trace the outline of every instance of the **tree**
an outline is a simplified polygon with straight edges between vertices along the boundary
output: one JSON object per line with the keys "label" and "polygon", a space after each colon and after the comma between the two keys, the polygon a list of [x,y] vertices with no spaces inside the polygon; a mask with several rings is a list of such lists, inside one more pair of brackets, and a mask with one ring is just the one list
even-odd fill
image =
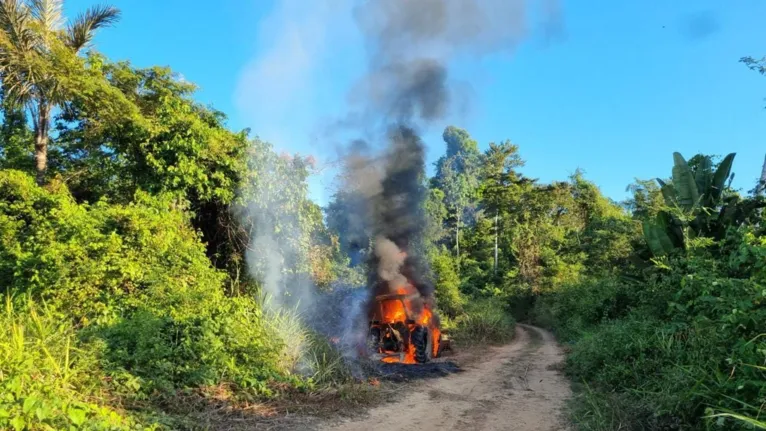
{"label": "tree", "polygon": [[445,156],[441,157],[436,164],[436,175],[432,180],[432,185],[444,192],[445,196],[444,202],[449,212],[449,216],[454,226],[454,245],[458,267],[460,263],[460,243],[461,229],[466,222],[466,218],[471,218],[476,207],[479,178],[480,155],[477,144],[468,134],[465,130],[450,126],[444,130],[443,137],[447,147]]}
{"label": "tree", "polygon": [[350,266],[360,265],[364,261],[363,254],[369,250],[371,240],[371,236],[366,213],[366,200],[363,194],[357,190],[345,189],[339,189],[333,196],[325,210],[328,229],[339,237],[340,252],[350,258]]}
{"label": "tree", "polygon": [[426,225],[424,232],[424,241],[430,245],[437,245],[441,243],[448,234],[444,227],[444,222],[447,217],[448,212],[444,203],[445,195],[442,190],[435,188],[429,188],[425,203]]}
{"label": "tree", "polygon": [[766,159],[765,157],[764,162],[762,167],[762,171],[755,190],[755,194],[758,195],[762,195],[766,186]]}
{"label": "tree", "polygon": [[704,237],[719,240],[723,239],[729,229],[738,227],[757,215],[766,204],[762,199],[748,197],[743,199],[729,187],[734,174],[731,171],[736,153],[730,153],[718,164],[714,165],[710,156],[698,155],[693,158],[694,164],[689,164],[680,153],[673,153],[674,163],[671,183],[657,179],[665,202],[664,208],[654,218],[643,221],[643,231],[646,242],[653,255],[660,256],[668,254],[677,249],[686,249],[698,238]]}
{"label": "tree", "polygon": [[584,251],[587,256],[585,262],[586,270],[592,273],[599,273],[620,263],[625,263],[632,252],[632,243],[639,235],[638,224],[623,207],[602,195],[598,187],[593,183],[585,179],[583,173],[579,170],[569,178],[575,205],[579,210],[582,228],[577,230],[576,235],[577,239],[575,247]]}
{"label": "tree", "polygon": [[740,58],[740,62],[744,63],[750,69],[758,72],[763,75],[766,75],[766,56],[759,59],[754,58],[750,56]]}
{"label": "tree", "polygon": [[251,144],[247,158],[248,167],[233,208],[239,221],[240,241],[244,241],[249,272],[256,277],[277,302],[299,300],[307,291],[309,275],[327,270],[329,263],[325,257],[317,255],[329,251],[311,248],[324,242],[324,227],[320,208],[309,201],[307,179],[314,169],[314,158],[284,153],[278,155],[272,149],[271,145],[256,138]]}
{"label": "tree", "polygon": [[634,183],[630,185],[625,189],[633,194],[632,198],[628,199],[621,204],[632,213],[633,217],[639,220],[645,220],[654,218],[664,207],[664,202],[662,194],[658,185],[654,180],[645,180],[635,179]]}
{"label": "tree", "polygon": [[44,184],[48,162],[49,133],[53,110],[65,101],[67,93],[57,72],[58,57],[75,56],[91,42],[95,31],[116,21],[119,16],[119,10],[110,6],[93,6],[64,28],[63,0],[0,0],[0,78],[4,92],[9,101],[20,106],[24,106],[31,116],[33,125],[36,179],[38,184]]}
{"label": "tree", "polygon": [[484,155],[484,165],[483,181],[480,187],[480,196],[485,207],[494,217],[494,258],[493,273],[497,272],[499,251],[498,246],[500,231],[500,219],[504,206],[516,189],[514,182],[517,178],[514,169],[524,165],[523,161],[518,154],[518,147],[507,141],[500,144],[490,143],[490,147]]}
{"label": "tree", "polygon": [[0,168],[9,169],[16,169],[31,173],[34,169],[34,161],[32,157],[32,132],[29,128],[26,121],[26,116],[22,109],[7,102],[3,99],[2,102],[2,113],[3,121],[0,127]]}
{"label": "tree", "polygon": [[220,112],[197,103],[192,97],[196,88],[193,84],[178,80],[171,70],[163,67],[135,68],[125,61],[111,64],[94,54],[88,58],[94,73],[98,72],[125,102],[136,110],[135,115],[125,114],[115,121],[108,113],[111,101],[88,102],[80,95],[72,95],[57,123],[59,135],[55,142],[60,152],[60,159],[55,161],[62,170],[67,171],[70,187],[78,198],[94,201],[106,194],[115,200],[130,200],[137,188],[154,193],[169,192],[191,200],[206,202],[217,200],[227,205],[234,199],[237,187],[245,169],[246,151],[249,145],[246,130],[236,133],[225,128],[226,116]]}
{"label": "tree", "polygon": [[475,188],[475,177],[459,172],[456,165],[459,160],[459,156],[454,156],[446,160],[441,167],[441,187],[445,195],[445,203],[454,221],[454,243],[458,265],[460,258],[460,243],[461,229],[464,222],[465,213],[470,202]]}
{"label": "tree", "polygon": [[469,165],[476,162],[479,156],[478,143],[472,139],[466,130],[458,128],[454,126],[448,126],[443,133],[442,138],[446,144],[446,155],[442,158],[449,158],[457,156],[462,156],[457,167],[457,171],[465,172]]}
{"label": "tree", "polygon": [[[57,137],[51,140],[49,176],[60,175],[78,201],[95,202],[106,196],[112,202],[130,202],[139,189],[154,194],[169,193],[189,205],[194,214],[192,221],[195,227],[201,230],[208,249],[208,255],[217,267],[226,268],[236,274],[239,268],[234,231],[239,229],[230,209],[246,170],[247,151],[249,147],[248,130],[234,132],[226,128],[226,115],[193,100],[195,86],[178,78],[168,67],[135,68],[128,62],[111,63],[97,53],[89,53],[84,61],[91,76],[79,84],[82,89],[70,94],[56,120]],[[110,93],[97,97],[89,97],[93,84]]]}

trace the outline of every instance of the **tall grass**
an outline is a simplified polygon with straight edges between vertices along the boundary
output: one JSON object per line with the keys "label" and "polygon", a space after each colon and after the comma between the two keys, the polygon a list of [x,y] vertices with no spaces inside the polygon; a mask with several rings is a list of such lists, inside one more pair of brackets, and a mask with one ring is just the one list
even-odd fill
{"label": "tall grass", "polygon": [[284,373],[292,373],[297,372],[303,376],[309,378],[310,384],[322,386],[341,384],[349,381],[352,377],[351,370],[338,347],[334,345],[323,335],[309,328],[304,320],[306,316],[301,313],[299,305],[289,308],[277,307],[270,296],[265,295],[260,298],[265,312],[267,326],[282,342],[279,366]]}
{"label": "tall grass", "polygon": [[740,414],[732,413],[719,413],[706,416],[706,418],[713,419],[721,419],[730,418],[735,420],[741,423],[749,426],[753,429],[757,429],[766,430],[766,422],[751,418]]}
{"label": "tall grass", "polygon": [[461,345],[502,343],[510,340],[514,333],[515,322],[509,313],[499,301],[488,299],[482,299],[468,304],[465,308],[465,312],[454,319],[450,324],[450,333],[454,340]]}
{"label": "tall grass", "polygon": [[339,349],[320,334],[312,332],[303,357],[304,364],[309,372],[313,383],[322,386],[331,386],[343,384],[351,381],[353,377],[350,366]]}
{"label": "tall grass", "polygon": [[269,332],[280,339],[281,349],[277,366],[282,372],[291,373],[297,370],[305,349],[309,342],[310,333],[303,323],[301,313],[297,307],[289,308],[283,308],[275,306],[270,297],[264,297],[261,301],[264,311],[264,322]]}
{"label": "tall grass", "polygon": [[572,409],[574,420],[580,430],[687,429],[728,430],[757,429],[758,421],[763,422],[766,397],[766,341],[761,334],[766,315],[763,299],[766,295],[761,277],[734,277],[724,265],[706,255],[684,255],[673,260],[675,266],[638,283],[606,277],[573,284],[538,299],[535,304],[536,323],[550,325],[560,337],[570,343],[566,371],[575,382],[587,382],[589,389],[577,391]]}
{"label": "tall grass", "polygon": [[10,297],[6,297],[4,309],[0,317],[0,381],[0,429],[18,430],[61,429],[104,429],[117,430],[140,429],[136,419],[106,405],[115,406],[121,403],[113,397],[103,383],[103,376],[99,368],[98,353],[101,346],[79,342],[70,322],[54,314],[50,309],[36,304],[29,300],[19,301],[21,306],[16,306]]}

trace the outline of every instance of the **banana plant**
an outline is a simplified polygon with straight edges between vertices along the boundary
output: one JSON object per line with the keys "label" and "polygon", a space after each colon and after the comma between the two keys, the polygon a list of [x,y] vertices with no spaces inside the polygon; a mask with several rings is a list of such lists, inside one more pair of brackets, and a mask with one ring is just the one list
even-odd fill
{"label": "banana plant", "polygon": [[675,190],[676,202],[682,209],[687,211],[692,210],[695,206],[699,204],[700,198],[695,176],[686,161],[679,152],[673,153],[674,161],[674,165],[672,170],[673,186]]}
{"label": "banana plant", "polygon": [[653,255],[658,256],[666,255],[679,248],[686,248],[690,239],[702,236],[721,239],[729,227],[738,226],[747,221],[757,209],[766,207],[766,203],[761,199],[742,199],[736,195],[724,197],[724,193],[733,175],[731,171],[736,153],[728,154],[713,172],[713,161],[707,156],[700,156],[694,171],[679,152],[673,153],[674,165],[672,171],[672,181],[669,183],[657,178],[667,208],[653,219],[644,221],[643,226],[644,237]]}

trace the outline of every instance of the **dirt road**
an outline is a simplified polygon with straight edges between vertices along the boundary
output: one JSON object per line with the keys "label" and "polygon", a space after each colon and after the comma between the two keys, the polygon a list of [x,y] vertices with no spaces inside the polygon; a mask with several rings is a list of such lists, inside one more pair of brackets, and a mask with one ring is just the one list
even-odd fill
{"label": "dirt road", "polygon": [[560,431],[569,429],[562,412],[565,400],[570,396],[569,384],[557,369],[564,356],[551,334],[539,328],[518,324],[516,330],[516,338],[510,345],[492,348],[485,359],[464,367],[465,371],[441,378],[421,382],[398,402],[384,404],[369,411],[366,417],[329,425],[325,429],[354,431],[359,430],[474,430]]}

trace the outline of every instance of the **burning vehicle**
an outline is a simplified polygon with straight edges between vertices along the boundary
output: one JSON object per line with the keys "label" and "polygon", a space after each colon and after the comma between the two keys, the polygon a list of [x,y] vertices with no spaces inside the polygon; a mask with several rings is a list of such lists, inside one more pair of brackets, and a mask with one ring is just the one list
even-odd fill
{"label": "burning vehicle", "polygon": [[407,282],[396,288],[390,293],[386,293],[375,296],[371,304],[369,316],[370,320],[368,339],[368,346],[381,361],[388,363],[401,363],[406,364],[427,363],[433,358],[438,357],[442,348],[442,336],[438,321],[431,308],[418,291],[411,283]]}

